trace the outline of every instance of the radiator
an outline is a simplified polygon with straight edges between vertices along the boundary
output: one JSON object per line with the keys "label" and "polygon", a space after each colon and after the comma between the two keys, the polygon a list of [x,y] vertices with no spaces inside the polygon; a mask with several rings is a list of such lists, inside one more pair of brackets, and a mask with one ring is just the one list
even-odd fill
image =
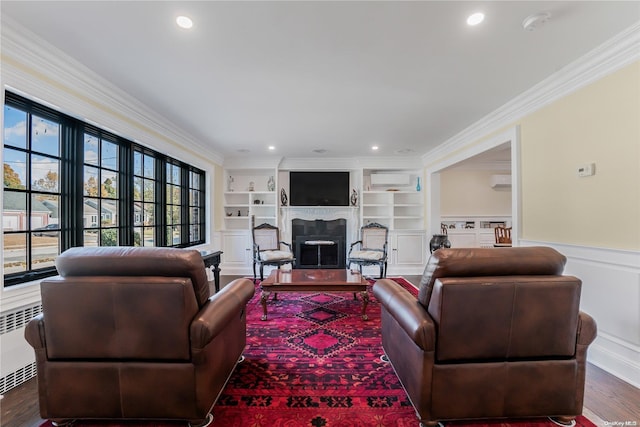
{"label": "radiator", "polygon": [[0,357],[2,361],[0,372],[0,394],[4,394],[7,391],[23,383],[36,376],[36,366],[34,353],[32,347],[28,344],[24,338],[24,332],[26,323],[35,316],[42,312],[42,305],[39,303],[33,305],[9,312],[0,314]]}

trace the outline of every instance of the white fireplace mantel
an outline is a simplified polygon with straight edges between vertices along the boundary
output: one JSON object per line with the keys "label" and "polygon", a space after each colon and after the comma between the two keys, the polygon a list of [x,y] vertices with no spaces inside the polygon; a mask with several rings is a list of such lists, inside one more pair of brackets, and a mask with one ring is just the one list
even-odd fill
{"label": "white fireplace mantel", "polygon": [[281,239],[286,242],[290,242],[292,238],[292,219],[313,220],[326,220],[345,219],[347,223],[347,246],[358,240],[359,228],[359,207],[335,206],[337,207],[280,207],[280,224],[279,224]]}

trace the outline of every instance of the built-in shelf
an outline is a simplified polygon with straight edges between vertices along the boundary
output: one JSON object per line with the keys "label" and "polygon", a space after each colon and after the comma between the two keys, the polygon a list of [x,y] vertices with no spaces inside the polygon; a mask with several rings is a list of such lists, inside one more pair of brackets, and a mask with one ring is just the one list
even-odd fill
{"label": "built-in shelf", "polygon": [[511,217],[507,216],[443,216],[441,219],[441,229],[444,228],[453,247],[493,247],[495,240],[494,227],[499,226],[511,227]]}
{"label": "built-in shelf", "polygon": [[267,168],[265,169],[231,169],[225,170],[226,190],[224,194],[224,222],[226,230],[250,230],[253,220],[256,224],[267,223],[277,225],[277,209],[276,184],[275,180],[277,175],[275,169]]}
{"label": "built-in shelf", "polygon": [[363,224],[375,222],[379,223],[388,227],[392,230],[419,230],[424,228],[424,198],[422,193],[414,190],[410,191],[364,191],[362,194],[362,220]]}

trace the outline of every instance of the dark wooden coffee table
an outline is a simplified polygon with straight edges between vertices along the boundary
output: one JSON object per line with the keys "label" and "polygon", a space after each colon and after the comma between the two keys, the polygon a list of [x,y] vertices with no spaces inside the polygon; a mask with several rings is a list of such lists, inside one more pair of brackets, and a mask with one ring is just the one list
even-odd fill
{"label": "dark wooden coffee table", "polygon": [[277,269],[272,271],[268,278],[261,282],[261,302],[263,309],[263,315],[260,320],[267,321],[267,301],[271,292],[277,293],[294,292],[347,292],[354,293],[354,299],[357,291],[361,294],[362,302],[362,320],[368,320],[366,309],[369,299],[368,290],[369,282],[359,273],[344,269],[294,269],[290,271],[286,271]]}

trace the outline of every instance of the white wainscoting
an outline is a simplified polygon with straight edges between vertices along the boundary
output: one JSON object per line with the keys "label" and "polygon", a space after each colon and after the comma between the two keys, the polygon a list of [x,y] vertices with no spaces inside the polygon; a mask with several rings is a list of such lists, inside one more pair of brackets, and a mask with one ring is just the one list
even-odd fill
{"label": "white wainscoting", "polygon": [[519,242],[521,246],[551,246],[567,257],[566,274],[575,276],[582,279],[581,310],[592,316],[597,321],[598,335],[595,341],[589,348],[588,361],[640,389],[640,252],[578,246],[525,240]]}

